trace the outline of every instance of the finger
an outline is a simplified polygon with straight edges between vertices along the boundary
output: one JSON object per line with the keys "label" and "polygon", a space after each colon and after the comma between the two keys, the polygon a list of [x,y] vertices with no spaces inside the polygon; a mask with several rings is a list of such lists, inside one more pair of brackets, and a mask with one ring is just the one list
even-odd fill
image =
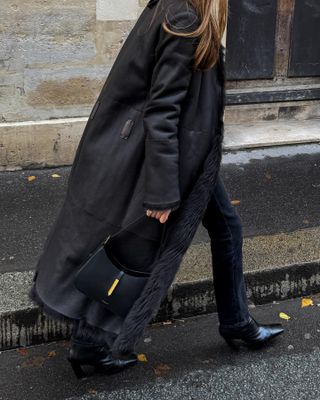
{"label": "finger", "polygon": [[159,221],[162,223],[165,223],[168,217],[168,214],[167,213],[163,213],[162,216],[161,216]]}

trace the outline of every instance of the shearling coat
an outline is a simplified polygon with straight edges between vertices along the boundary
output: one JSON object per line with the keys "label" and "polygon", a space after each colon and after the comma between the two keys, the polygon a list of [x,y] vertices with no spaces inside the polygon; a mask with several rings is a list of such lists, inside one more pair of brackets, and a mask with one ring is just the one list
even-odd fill
{"label": "shearling coat", "polygon": [[[178,37],[165,32],[161,25],[166,16],[171,28],[178,31],[194,30],[199,22],[199,18],[188,0],[150,0],[140,15],[119,53],[92,110],[77,149],[69,178],[66,196],[56,220],[52,226],[37,264],[31,296],[48,314],[73,320],[83,318],[92,325],[104,329],[105,306],[90,301],[74,287],[74,279],[80,264],[108,235],[118,231],[144,214],[147,209],[171,209],[159,255],[152,265],[152,273],[143,291],[126,318],[113,347],[114,351],[131,351],[147,325],[159,308],[201,221],[218,175],[222,156],[224,97],[224,48],[221,44],[219,62],[212,68],[206,71],[194,70],[193,63],[197,38]],[[146,217],[127,229],[146,238],[159,239],[163,226],[157,219]]]}

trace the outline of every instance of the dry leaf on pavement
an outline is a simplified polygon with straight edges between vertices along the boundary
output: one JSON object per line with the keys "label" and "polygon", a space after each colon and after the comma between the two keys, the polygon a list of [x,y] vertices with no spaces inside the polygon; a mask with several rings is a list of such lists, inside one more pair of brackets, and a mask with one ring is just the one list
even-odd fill
{"label": "dry leaf on pavement", "polygon": [[288,320],[291,318],[290,316],[283,312],[280,312],[279,315],[279,317],[283,319]]}
{"label": "dry leaf on pavement", "polygon": [[302,298],[301,304],[301,308],[307,307],[309,306],[313,306],[313,300],[310,298]]}
{"label": "dry leaf on pavement", "polygon": [[41,367],[42,367],[44,362],[45,362],[45,357],[39,356],[35,357],[33,357],[27,360],[21,364],[21,367],[24,368]]}
{"label": "dry leaf on pavement", "polygon": [[142,354],[139,354],[137,355],[138,361],[142,362],[146,362],[148,361],[146,355],[141,353]]}
{"label": "dry leaf on pavement", "polygon": [[270,173],[266,173],[265,176],[266,178],[270,180],[272,177]]}
{"label": "dry leaf on pavement", "polygon": [[162,363],[161,363],[157,365],[153,368],[154,371],[156,376],[161,376],[167,373],[169,372],[167,371],[171,370],[171,367],[169,365]]}
{"label": "dry leaf on pavement", "polygon": [[18,348],[17,351],[19,354],[24,356],[28,355],[28,349],[24,348]]}

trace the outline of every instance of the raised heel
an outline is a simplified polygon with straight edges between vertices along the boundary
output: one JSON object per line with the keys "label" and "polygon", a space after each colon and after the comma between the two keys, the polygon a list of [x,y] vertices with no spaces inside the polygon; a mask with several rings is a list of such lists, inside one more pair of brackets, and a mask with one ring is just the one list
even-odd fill
{"label": "raised heel", "polygon": [[85,373],[81,367],[81,365],[76,361],[68,359],[75,374],[78,379],[83,379],[87,377],[86,373]]}
{"label": "raised heel", "polygon": [[233,340],[229,338],[223,337],[228,345],[232,348],[234,349],[238,349],[238,347]]}

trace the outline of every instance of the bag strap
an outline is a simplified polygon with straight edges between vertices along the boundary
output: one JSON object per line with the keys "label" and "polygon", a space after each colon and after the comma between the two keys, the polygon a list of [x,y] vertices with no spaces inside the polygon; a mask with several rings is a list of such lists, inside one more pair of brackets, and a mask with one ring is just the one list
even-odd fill
{"label": "bag strap", "polygon": [[146,216],[146,214],[145,214],[141,216],[136,219],[130,223],[125,227],[121,228],[119,231],[114,234],[109,234],[106,238],[102,243],[105,244],[109,240],[111,236],[113,237],[117,235],[128,227],[130,226],[139,220]]}
{"label": "bag strap", "polygon": [[[143,272],[135,270],[131,268],[129,269],[123,265],[117,260],[116,261],[121,267],[122,271],[130,275],[130,273],[134,273],[138,275],[141,275],[146,277],[151,275],[151,272],[147,273],[148,272]],[[167,226],[168,225],[164,224],[163,225],[160,242],[157,252],[155,256],[154,260],[156,260],[160,257],[160,253],[164,242],[164,238],[165,230]],[[142,217],[140,217],[134,221],[133,222],[133,223],[140,219]],[[119,230],[118,234],[120,232]],[[111,236],[110,234],[109,237]]]}
{"label": "bag strap", "polygon": [[[113,237],[117,235],[127,228],[141,219],[145,217],[150,218],[145,214],[143,214],[143,215],[139,217],[130,223],[125,227],[121,228],[119,231],[114,234],[109,234],[106,238],[102,243],[105,244],[109,240],[111,236]],[[161,246],[164,235],[164,229],[166,225],[164,224],[162,232],[160,246]]]}
{"label": "bag strap", "polygon": [[[133,221],[124,228],[123,228],[114,234],[113,235],[109,234],[106,239],[101,243],[104,245],[105,245],[112,235],[112,237],[113,237],[121,232],[125,229],[144,217],[150,218],[151,217],[147,217],[146,214],[144,214]],[[156,260],[159,258],[163,243],[165,231],[165,229],[167,226],[168,225],[164,224],[163,225],[161,236],[160,243],[158,250],[156,254],[155,259]],[[130,270],[133,272],[139,273],[139,271]],[[150,275],[152,273],[150,273],[146,275]]]}

